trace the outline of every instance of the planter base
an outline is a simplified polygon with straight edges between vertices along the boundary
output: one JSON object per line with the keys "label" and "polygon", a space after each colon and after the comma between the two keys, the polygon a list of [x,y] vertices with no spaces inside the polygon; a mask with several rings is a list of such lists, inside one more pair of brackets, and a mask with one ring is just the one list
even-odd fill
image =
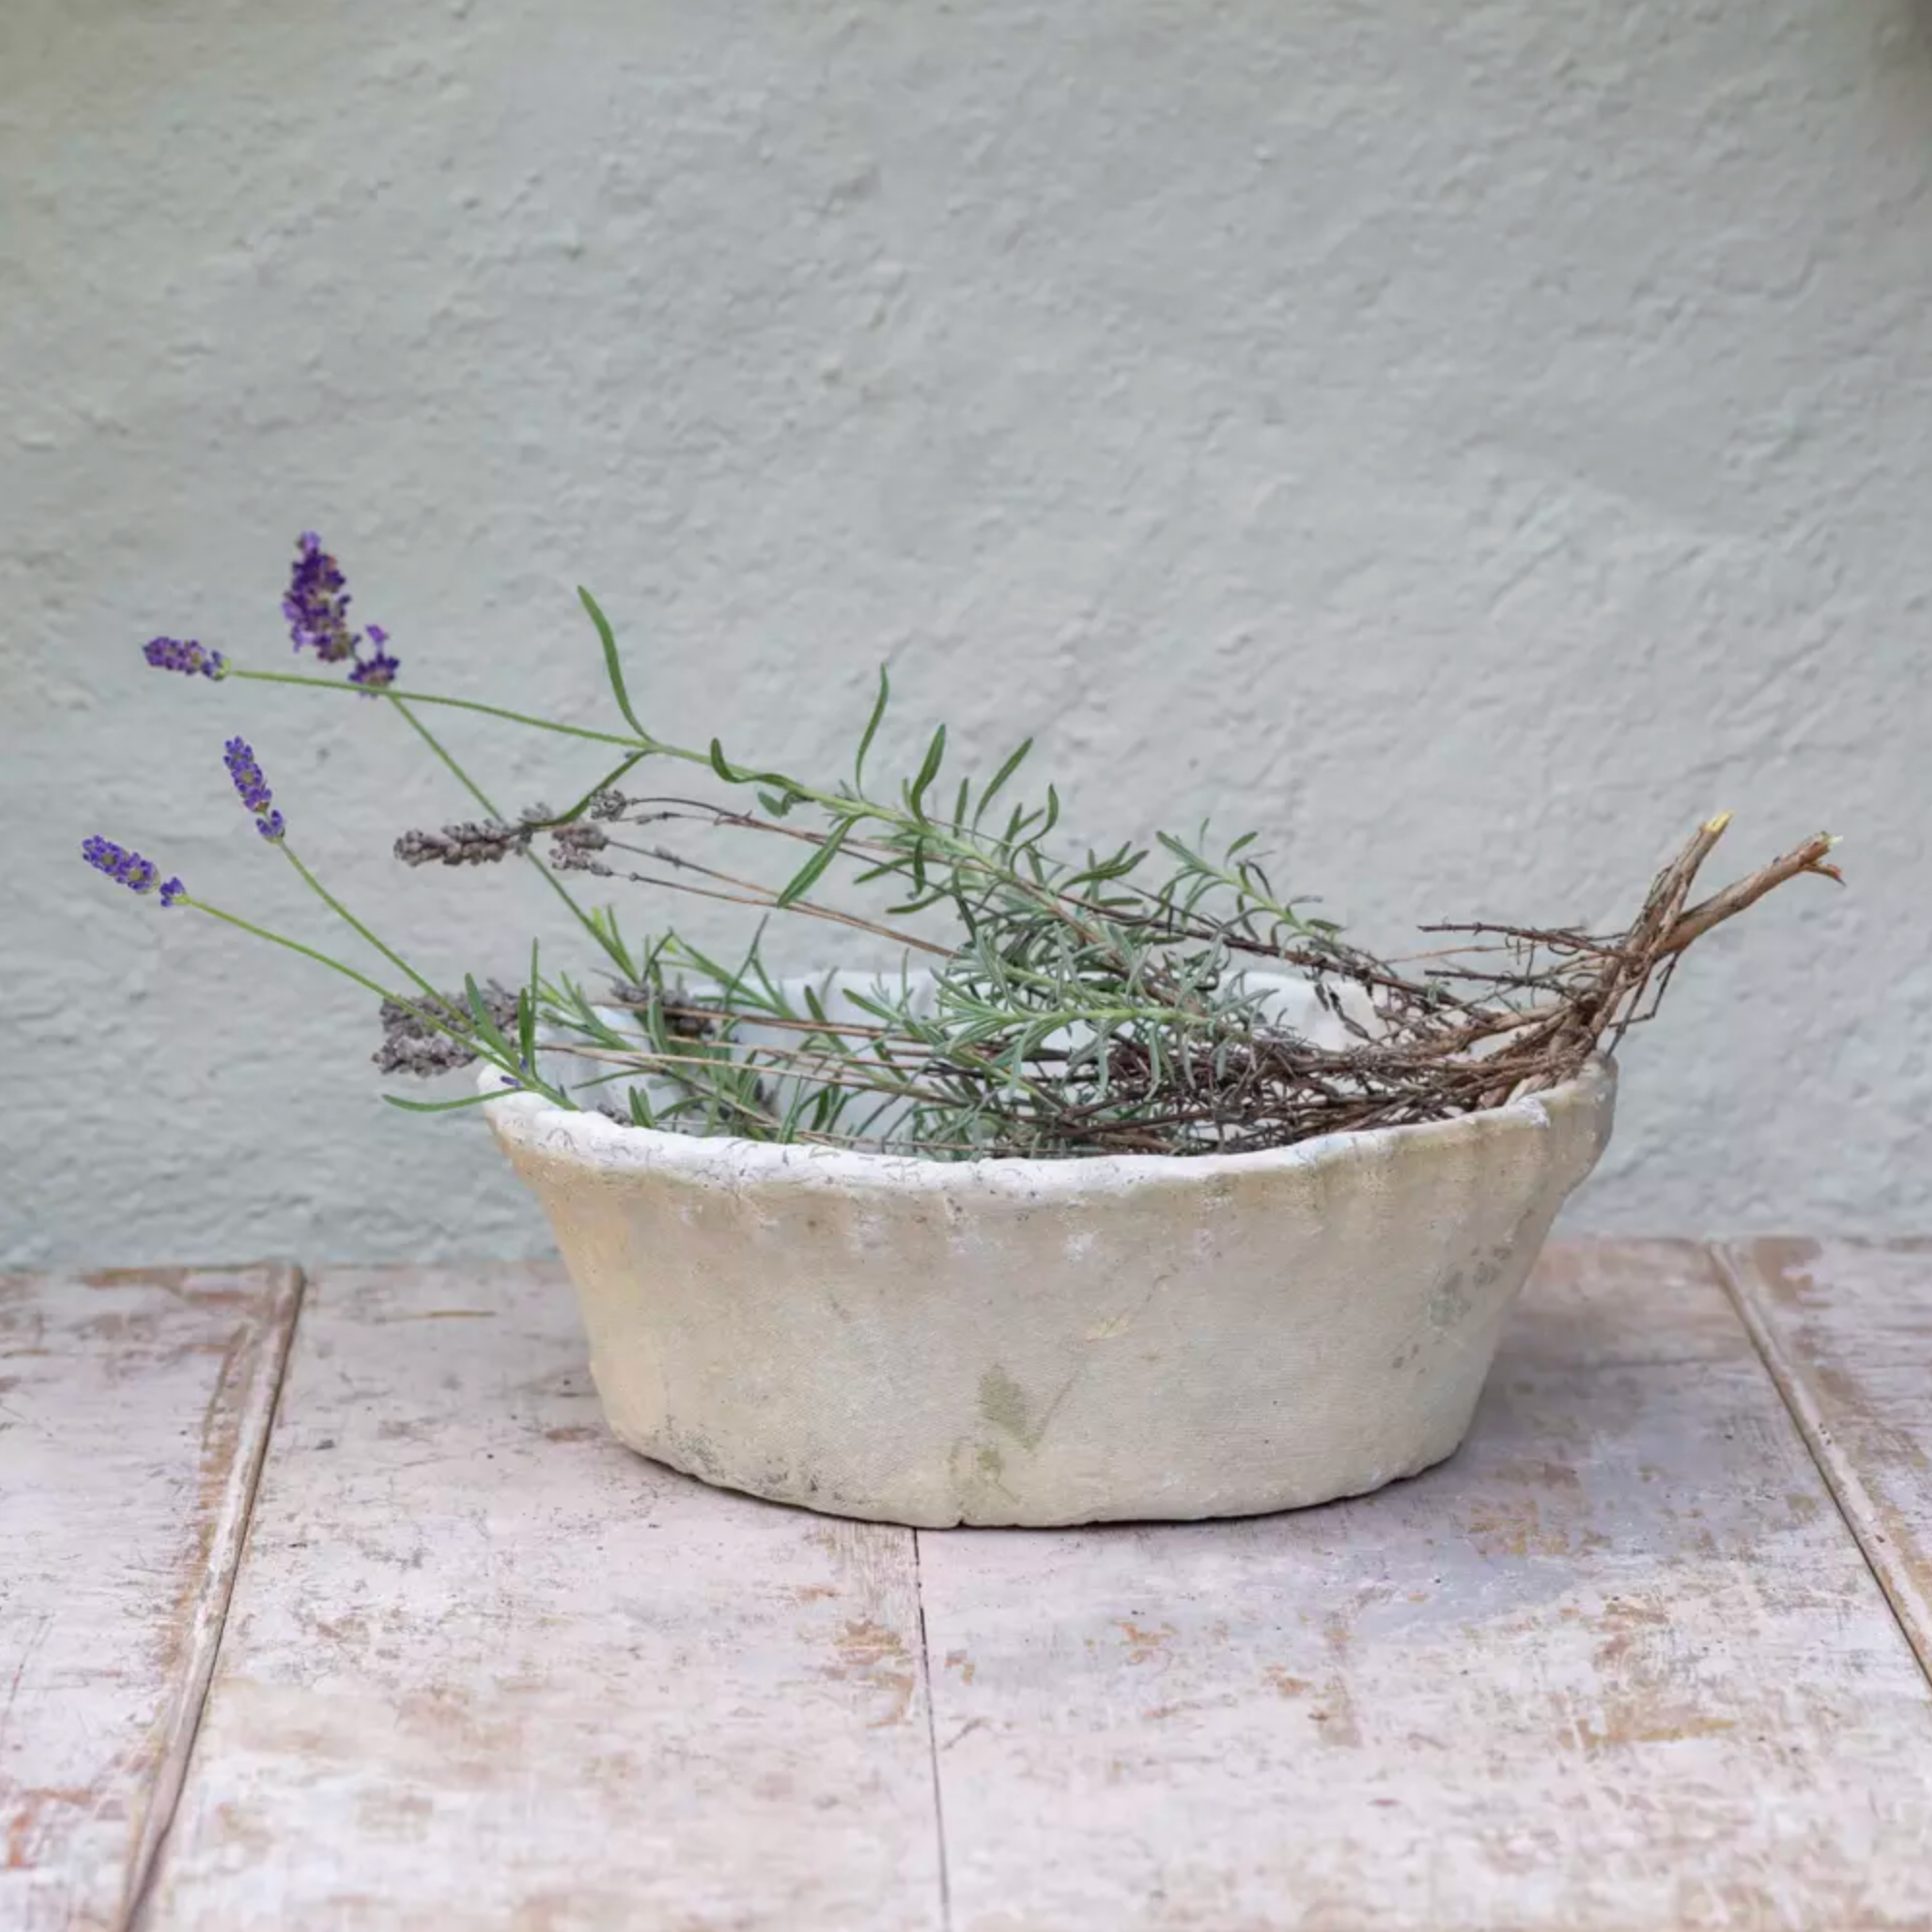
{"label": "planter base", "polygon": [[715,1487],[828,1515],[919,1528],[1069,1527],[1104,1522],[1180,1522],[1254,1516],[1317,1506],[1367,1494],[1433,1468],[1454,1456],[1468,1428],[1467,1420],[1452,1442],[1404,1467],[1372,1475],[1355,1484],[1305,1491],[1276,1488],[1254,1491],[1195,1492],[1182,1503],[1159,1502],[1137,1508],[1115,1483],[1087,1503],[1043,1496],[1022,1496],[1005,1483],[1006,1459],[998,1449],[967,1472],[946,1471],[934,1489],[951,1494],[957,1507],[948,1512],[916,1513],[916,1506],[886,1501],[865,1508],[862,1499],[849,1505],[808,1471],[799,1480],[769,1485],[723,1475],[716,1453],[681,1454],[667,1443],[637,1439],[612,1428],[619,1441],[641,1455]]}

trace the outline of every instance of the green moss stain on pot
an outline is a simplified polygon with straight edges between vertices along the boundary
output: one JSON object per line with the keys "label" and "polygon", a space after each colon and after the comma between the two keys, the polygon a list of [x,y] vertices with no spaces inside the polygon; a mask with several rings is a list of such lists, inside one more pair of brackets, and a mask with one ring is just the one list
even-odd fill
{"label": "green moss stain on pot", "polygon": [[1452,1273],[1436,1288],[1427,1304],[1426,1318],[1431,1327],[1440,1332],[1457,1324],[1470,1311],[1472,1304],[1463,1272],[1459,1270]]}
{"label": "green moss stain on pot", "polygon": [[948,1473],[951,1493],[951,1511],[959,1521],[982,1520],[987,1511],[1003,1505],[1012,1508],[1019,1500],[1005,1480],[1005,1461],[1002,1451],[994,1445],[963,1437],[954,1440],[948,1456]]}
{"label": "green moss stain on pot", "polygon": [[1044,1410],[1035,1418],[1028,1396],[1003,1366],[997,1363],[982,1377],[979,1387],[979,1404],[982,1417],[1031,1453],[1040,1448],[1053,1419],[1077,1382],[1085,1365],[1084,1361],[1075,1368]]}
{"label": "green moss stain on pot", "polygon": [[[979,1407],[982,1418],[1031,1453],[1040,1448],[1053,1419],[1090,1365],[1092,1354],[1085,1352],[1043,1412],[1035,1418],[1027,1393],[1001,1363],[996,1363],[982,1376],[979,1386]],[[1157,1275],[1137,1304],[1091,1328],[1084,1337],[1087,1344],[1103,1343],[1128,1331],[1173,1277],[1164,1270]]]}
{"label": "green moss stain on pot", "polygon": [[1030,1450],[1036,1448],[1044,1429],[1044,1423],[1038,1428],[1031,1423],[1029,1404],[1025,1393],[1001,1364],[995,1364],[982,1377],[979,1388],[981,1416],[995,1427],[1005,1432]]}

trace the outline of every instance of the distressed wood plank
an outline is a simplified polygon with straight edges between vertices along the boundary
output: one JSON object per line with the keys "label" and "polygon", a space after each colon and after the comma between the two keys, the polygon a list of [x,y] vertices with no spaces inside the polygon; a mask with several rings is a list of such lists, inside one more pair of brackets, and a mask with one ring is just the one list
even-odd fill
{"label": "distressed wood plank", "polygon": [[1369,1499],[1246,1523],[1030,1533],[922,1533],[920,1552],[955,1931],[1355,1928],[1832,1928],[1932,1925],[1932,1698],[1702,1251],[1661,1243],[1551,1254],[1511,1327],[1470,1443],[1449,1464]]}
{"label": "distressed wood plank", "polygon": [[839,1523],[712,1490],[624,1450],[602,1428],[571,1292],[552,1266],[324,1272],[312,1282],[200,1744],[154,1892],[152,1928],[415,1928],[587,1932],[592,1928],[917,1928],[940,1924],[939,1855],[912,1540],[905,1530]]}
{"label": "distressed wood plank", "polygon": [[263,1266],[232,1269],[127,1269],[81,1275],[0,1275],[0,1924],[15,1932],[124,1924],[173,1804],[218,1639],[299,1286],[293,1269]]}
{"label": "distressed wood plank", "polygon": [[1717,1253],[1738,1308],[1928,1673],[1932,1678],[1932,1243],[1782,1239],[1723,1246]]}

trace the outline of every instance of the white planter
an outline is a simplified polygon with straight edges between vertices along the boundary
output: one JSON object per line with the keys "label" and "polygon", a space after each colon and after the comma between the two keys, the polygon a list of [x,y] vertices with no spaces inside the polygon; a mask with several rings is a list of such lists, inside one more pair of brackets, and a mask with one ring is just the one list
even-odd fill
{"label": "white planter", "polygon": [[1505,1319],[1565,1198],[1594,1166],[1610,1133],[1615,1074],[1600,1062],[1572,1083],[1484,1113],[1244,1155],[949,1162],[641,1131],[508,1092],[483,1107],[499,1143],[544,1205],[580,1300],[595,1381],[611,1429],[628,1446],[705,1480],[826,1512],[925,1526],[1206,1517],[1274,1511],[1368,1491],[1449,1456],[1467,1430]]}

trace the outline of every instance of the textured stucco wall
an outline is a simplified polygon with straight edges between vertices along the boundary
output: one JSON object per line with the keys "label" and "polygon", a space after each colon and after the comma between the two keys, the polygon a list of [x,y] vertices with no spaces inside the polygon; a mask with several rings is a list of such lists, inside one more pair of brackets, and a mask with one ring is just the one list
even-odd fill
{"label": "textured stucco wall", "polygon": [[[507,1254],[545,1240],[473,1118],[424,1125],[381,1108],[356,996],[194,919],[145,910],[73,856],[89,829],[135,841],[217,900],[317,930],[227,793],[220,739],[250,732],[311,856],[358,905],[438,967],[515,970],[529,926],[565,938],[531,878],[405,875],[386,855],[397,827],[459,814],[460,800],[386,710],[147,673],[134,650],[161,629],[281,666],[278,589],[293,534],[322,526],[419,683],[598,715],[599,670],[568,586],[589,581],[624,627],[643,701],[671,729],[802,762],[846,745],[885,657],[913,717],[942,715],[982,760],[1035,731],[1087,825],[1216,818],[1263,826],[1286,872],[1375,935],[1446,913],[1605,917],[1697,814],[1731,805],[1739,863],[1830,824],[1856,887],[1803,885],[1701,950],[1660,1023],[1628,1050],[1619,1139],[1572,1223],[1639,1230],[1923,1227],[1931,1216],[1925,626],[1932,596],[1932,68],[1921,24],[1899,0],[1707,0],[1692,7],[1128,0],[956,5],[795,0],[466,0],[431,7],[12,0],[0,11],[0,803],[7,825],[0,1259]],[[512,798],[563,795],[587,767],[483,728],[455,732]]]}

